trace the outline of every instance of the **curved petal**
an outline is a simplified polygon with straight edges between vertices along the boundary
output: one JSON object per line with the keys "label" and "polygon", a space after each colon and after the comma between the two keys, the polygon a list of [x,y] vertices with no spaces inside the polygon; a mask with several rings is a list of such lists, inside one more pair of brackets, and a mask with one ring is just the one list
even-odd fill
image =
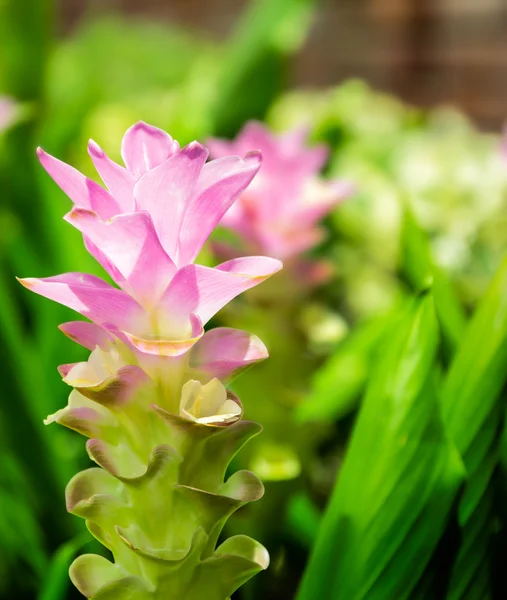
{"label": "curved petal", "polygon": [[158,301],[176,269],[175,265],[165,252],[160,243],[154,228],[150,215],[145,212],[128,213],[116,216],[107,222],[100,219],[96,213],[85,209],[75,208],[66,215],[65,219],[83,233],[106,257],[120,273],[124,277],[129,288],[138,301],[145,305],[150,306]]}
{"label": "curved petal", "polygon": [[107,348],[113,340],[109,333],[99,326],[93,323],[82,321],[73,321],[59,325],[59,329],[68,337],[75,342],[92,351],[98,346],[103,349]]}
{"label": "curved petal", "polygon": [[179,144],[167,133],[142,121],[140,121],[128,129],[124,136],[122,141],[121,152],[122,157],[127,168],[136,179],[140,177],[146,172],[158,166],[168,158],[178,152],[179,148]]}
{"label": "curved petal", "polygon": [[58,366],[57,369],[63,380],[67,375],[78,363],[69,363],[67,364],[63,364]]}
{"label": "curved petal", "polygon": [[78,432],[87,437],[99,436],[100,437],[113,435],[118,426],[118,422],[112,412],[93,402],[76,391],[72,390],[69,396],[68,405],[49,416],[44,421],[45,426],[56,422],[68,428]]}
{"label": "curved petal", "polygon": [[185,212],[180,235],[180,247],[179,264],[187,264],[193,262],[205,241],[226,212],[250,183],[261,166],[262,156],[260,152],[255,151],[246,155],[244,159],[237,156],[230,156],[208,162],[203,168],[192,197]]}
{"label": "curved petal", "polygon": [[37,153],[40,161],[43,167],[57,184],[77,206],[94,210],[103,218],[106,219],[121,212],[120,206],[112,195],[95,182],[87,178],[74,168],[46,153],[42,148],[38,148]]}
{"label": "curved petal", "polygon": [[41,279],[33,278],[17,279],[23,286],[40,295],[69,307],[98,324],[111,323],[122,329],[129,329],[133,323],[143,325],[147,317],[145,312],[135,301],[122,291],[114,288],[98,277],[76,273],[68,273],[60,275]]}
{"label": "curved petal", "polygon": [[204,331],[201,320],[195,315],[190,315],[190,320],[191,332],[189,336],[182,337],[182,339],[165,339],[162,337],[158,339],[147,339],[122,331],[115,332],[118,338],[125,342],[136,353],[168,357],[177,357],[186,353],[202,338]]}
{"label": "curved petal", "polygon": [[207,267],[200,265],[188,265],[178,270],[168,287],[159,305],[161,312],[166,313],[176,320],[182,318],[191,313],[197,314],[204,324],[219,310],[237,295],[260,283],[281,269],[283,265],[280,261],[266,257],[247,257],[228,261],[214,268]]}
{"label": "curved petal", "polygon": [[146,210],[151,216],[160,241],[163,247],[176,264],[179,264],[177,259],[179,234],[186,207],[207,157],[207,149],[197,142],[192,142],[178,153],[143,175],[136,184],[134,192],[138,210]]}
{"label": "curved petal", "polygon": [[219,327],[206,332],[202,339],[197,343],[190,355],[190,366],[212,378],[225,379],[252,364],[268,357],[267,348],[257,336],[237,329],[223,327]]}
{"label": "curved petal", "polygon": [[88,151],[93,163],[101,178],[107,187],[112,196],[117,200],[122,212],[130,212],[134,210],[135,204],[133,193],[133,189],[137,179],[126,169],[109,158],[99,145],[90,139],[88,146]]}
{"label": "curved petal", "polygon": [[148,385],[151,381],[147,374],[139,367],[135,365],[129,365],[122,367],[113,374],[99,381],[93,381],[87,380],[86,375],[82,378],[81,373],[89,363],[85,362],[83,363],[77,363],[64,377],[63,381],[87,398],[105,406],[125,404],[142,386]]}
{"label": "curved petal", "polygon": [[105,255],[87,236],[83,236],[84,245],[86,249],[90,254],[104,269],[118,286],[123,289],[126,284],[126,281],[119,271]]}

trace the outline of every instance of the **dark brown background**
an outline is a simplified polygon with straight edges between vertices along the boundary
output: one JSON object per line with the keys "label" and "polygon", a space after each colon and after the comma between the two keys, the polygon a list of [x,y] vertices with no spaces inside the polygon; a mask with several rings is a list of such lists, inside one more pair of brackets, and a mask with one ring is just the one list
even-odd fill
{"label": "dark brown background", "polygon": [[[425,106],[454,101],[487,129],[499,128],[507,113],[507,0],[326,0],[319,12],[306,45],[293,64],[290,83],[294,86],[325,86],[335,84],[348,77],[362,77],[381,89],[391,91],[414,103]],[[226,34],[247,0],[60,0],[62,29],[69,31],[85,12],[108,9],[134,15],[140,14],[203,30],[210,36],[219,39]]]}

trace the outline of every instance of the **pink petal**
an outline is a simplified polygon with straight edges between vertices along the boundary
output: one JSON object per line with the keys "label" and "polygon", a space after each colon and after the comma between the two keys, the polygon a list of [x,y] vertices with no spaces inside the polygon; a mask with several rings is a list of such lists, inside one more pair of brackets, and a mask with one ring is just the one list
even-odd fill
{"label": "pink petal", "polygon": [[211,378],[225,379],[239,370],[268,357],[268,350],[258,337],[243,331],[230,328],[216,328],[207,332],[194,348],[190,356],[190,366],[206,374]]}
{"label": "pink petal", "polygon": [[219,310],[237,295],[263,281],[281,269],[283,264],[278,260],[265,257],[247,257],[228,261],[214,268],[207,267],[200,265],[188,265],[180,269],[175,275],[164,294],[160,304],[160,309],[175,319],[180,319],[191,313],[197,314],[201,319],[205,323]]}
{"label": "pink petal", "polygon": [[162,130],[140,121],[128,129],[123,138],[121,150],[122,157],[127,168],[136,179],[140,177],[146,172],[159,165],[179,150],[179,144],[168,134]]}
{"label": "pink petal", "polygon": [[[234,146],[234,142],[225,139],[217,138],[211,138],[206,141],[206,145],[212,158],[215,159],[223,158],[228,156],[236,154],[236,150]],[[254,151],[254,148],[249,149]]]}
{"label": "pink petal", "polygon": [[110,159],[100,147],[91,139],[88,145],[88,151],[94,165],[112,196],[117,200],[122,212],[130,212],[134,210],[135,204],[133,193],[133,189],[137,179],[126,169]]}
{"label": "pink petal", "polygon": [[20,283],[32,291],[47,298],[69,307],[98,324],[111,323],[122,329],[130,329],[134,323],[141,326],[145,325],[145,312],[135,301],[122,291],[114,288],[98,277],[76,273],[67,273],[62,275],[41,279],[34,278],[18,279]]}
{"label": "pink petal", "polygon": [[106,219],[122,211],[116,200],[103,188],[95,182],[89,179],[72,167],[50,155],[38,147],[37,152],[41,164],[57,184],[77,206],[91,209],[97,212],[102,218]]}
{"label": "pink petal", "polygon": [[62,378],[65,378],[72,369],[77,363],[70,363],[66,364],[58,365],[57,369]]}
{"label": "pink petal", "polygon": [[139,180],[134,190],[138,210],[145,210],[150,213],[161,244],[172,259],[178,264],[178,242],[181,226],[186,208],[207,157],[207,150],[197,142],[193,142],[176,154],[158,166],[145,173]]}
{"label": "pink petal", "polygon": [[188,204],[184,217],[180,235],[180,249],[179,264],[187,264],[193,262],[205,241],[226,212],[250,183],[260,168],[262,157],[260,152],[251,152],[242,159],[236,156],[230,156],[215,160],[204,165],[193,195]]}
{"label": "pink petal", "polygon": [[232,154],[238,154],[243,155],[246,153],[257,150],[261,151],[265,161],[271,162],[271,158],[276,152],[276,138],[267,127],[257,121],[248,121],[238,135],[234,140],[227,140],[219,138],[210,138],[206,143],[213,158],[225,157]]}
{"label": "pink petal", "polygon": [[106,222],[101,220],[95,212],[79,208],[75,208],[64,218],[82,232],[106,257],[125,279],[129,289],[140,303],[151,306],[160,298],[176,269],[174,264],[164,251],[159,241],[149,214],[145,212],[128,213],[116,216]]}
{"label": "pink petal", "polygon": [[333,275],[335,271],[333,264],[330,262],[322,260],[307,260],[299,258],[294,265],[295,269],[295,275],[299,284],[304,288],[308,288],[326,283]]}
{"label": "pink petal", "polygon": [[123,289],[126,284],[126,281],[119,271],[97,246],[87,237],[83,235],[84,245],[87,250],[104,269],[118,286]]}
{"label": "pink petal", "polygon": [[304,123],[293,128],[287,131],[280,136],[280,140],[287,149],[287,151],[305,148],[311,131],[311,127],[309,123]]}
{"label": "pink petal", "polygon": [[315,246],[321,242],[325,234],[323,229],[314,227],[305,230],[301,229],[292,230],[294,231],[271,232],[267,230],[262,232],[260,244],[265,252],[284,259],[297,255]]}
{"label": "pink petal", "polygon": [[292,207],[289,212],[291,222],[295,227],[306,228],[314,225],[341,202],[347,198],[355,192],[355,187],[351,182],[344,180],[333,180],[329,181],[323,181],[305,193],[312,198],[297,206]]}
{"label": "pink petal", "polygon": [[115,335],[130,347],[136,354],[141,355],[146,354],[154,356],[169,357],[177,357],[186,353],[202,338],[204,331],[200,318],[192,314],[188,316],[191,326],[191,332],[190,336],[183,339],[146,339],[131,334],[124,331],[114,331]]}
{"label": "pink petal", "polygon": [[82,321],[74,321],[61,324],[59,328],[67,337],[86,348],[93,351],[97,346],[103,349],[107,348],[109,346],[113,339],[103,328],[93,323]]}

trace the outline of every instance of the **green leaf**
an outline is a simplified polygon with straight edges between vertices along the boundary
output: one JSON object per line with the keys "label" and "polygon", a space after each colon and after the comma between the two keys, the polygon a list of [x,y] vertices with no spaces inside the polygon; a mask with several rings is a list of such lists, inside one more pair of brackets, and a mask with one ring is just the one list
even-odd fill
{"label": "green leaf", "polygon": [[354,409],[365,387],[375,352],[379,346],[380,339],[388,327],[391,317],[382,317],[367,322],[357,327],[337,348],[323,366],[314,373],[311,383],[310,392],[305,401],[296,408],[295,415],[296,419],[301,422],[330,422],[342,418]]}
{"label": "green leaf", "polygon": [[444,529],[450,508],[463,476],[462,464],[455,449],[446,436],[438,411],[438,400],[433,380],[434,363],[438,342],[438,328],[432,296],[427,294],[415,301],[391,330],[388,343],[372,374],[338,481],[322,522],[317,542],[300,589],[299,600],[319,598],[386,600],[407,598],[421,576]]}
{"label": "green leaf", "polygon": [[483,433],[483,425],[494,408],[500,392],[507,378],[507,257],[506,257],[475,313],[467,329],[457,354],[451,366],[443,388],[442,397],[442,414],[450,433],[467,466],[471,458],[467,453],[476,437]]}
{"label": "green leaf", "polygon": [[234,134],[238,127],[248,118],[262,118],[281,86],[285,57],[297,51],[305,40],[318,0],[256,0],[250,4],[240,20],[227,44],[222,61],[223,67],[219,78],[218,89],[219,95],[212,111],[215,130],[219,135]]}
{"label": "green leaf", "polygon": [[455,294],[450,281],[442,270],[436,266],[431,255],[430,245],[425,233],[419,226],[410,210],[405,207],[401,238],[401,250],[402,270],[415,292],[419,292],[431,286],[437,314],[441,328],[444,341],[452,355],[459,344],[466,327],[466,318],[463,310]]}
{"label": "green leaf", "polygon": [[88,543],[92,540],[90,534],[86,531],[60,546],[53,556],[48,572],[45,578],[44,583],[37,597],[37,600],[64,600],[67,596],[67,592],[70,583],[69,574],[69,568],[76,554]]}
{"label": "green leaf", "polygon": [[462,543],[453,571],[448,598],[454,600],[472,597],[469,590],[488,586],[488,573],[482,564],[489,556],[492,533],[488,526],[492,519],[491,492],[491,480],[494,469],[498,463],[501,450],[500,432],[502,425],[504,401],[500,393],[507,379],[507,261],[506,257],[472,318],[444,383],[442,395],[442,414],[449,432],[463,458],[468,474],[468,481],[459,508],[459,519],[462,530]]}
{"label": "green leaf", "polygon": [[295,538],[306,547],[310,547],[316,539],[321,519],[320,512],[309,497],[303,492],[298,492],[291,496],[287,507],[286,520],[287,532],[293,538]]}

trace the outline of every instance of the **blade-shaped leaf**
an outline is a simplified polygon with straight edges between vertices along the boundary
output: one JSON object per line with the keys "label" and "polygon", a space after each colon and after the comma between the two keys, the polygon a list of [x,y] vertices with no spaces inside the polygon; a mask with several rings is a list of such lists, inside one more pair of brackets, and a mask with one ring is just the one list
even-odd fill
{"label": "blade-shaped leaf", "polygon": [[375,352],[379,345],[381,337],[388,328],[391,317],[382,317],[365,323],[361,325],[344,340],[321,368],[314,373],[311,383],[310,392],[304,402],[297,407],[295,415],[300,422],[331,422],[341,418],[353,410],[365,387]]}
{"label": "blade-shaped leaf", "polygon": [[461,454],[468,472],[468,482],[459,507],[459,517],[463,539],[453,572],[448,598],[454,600],[470,597],[470,589],[487,587],[489,579],[488,573],[483,564],[489,554],[492,532],[489,526],[492,514],[490,485],[493,472],[498,463],[500,451],[500,433],[504,412],[504,400],[500,393],[507,379],[507,256],[472,318],[444,383],[442,395],[442,413],[450,435]]}
{"label": "blade-shaped leaf", "polygon": [[414,216],[409,209],[405,207],[401,238],[402,271],[415,291],[419,292],[431,285],[437,314],[441,328],[444,341],[452,356],[465,330],[466,320],[464,312],[456,296],[451,283],[444,272],[436,266],[433,260],[429,243],[425,233],[419,226]]}
{"label": "blade-shaped leaf", "polygon": [[463,476],[462,464],[454,447],[448,439],[439,415],[437,394],[433,382],[433,370],[438,340],[438,328],[432,296],[427,294],[415,302],[392,330],[371,378],[336,486],[322,523],[316,545],[300,589],[299,600],[318,598],[387,600],[407,598],[418,581],[445,527],[447,516]]}
{"label": "blade-shaped leaf", "polygon": [[67,591],[70,585],[69,572],[70,565],[78,552],[88,543],[92,540],[91,535],[86,531],[61,545],[55,553],[53,557],[42,587],[36,600],[64,600],[67,596]]}
{"label": "blade-shaped leaf", "polygon": [[250,4],[237,25],[226,48],[222,63],[224,67],[220,74],[220,79],[218,83],[219,96],[212,110],[215,132],[221,135],[232,134],[247,119],[262,117],[280,88],[283,77],[284,58],[297,50],[305,40],[318,0],[256,0]]}

